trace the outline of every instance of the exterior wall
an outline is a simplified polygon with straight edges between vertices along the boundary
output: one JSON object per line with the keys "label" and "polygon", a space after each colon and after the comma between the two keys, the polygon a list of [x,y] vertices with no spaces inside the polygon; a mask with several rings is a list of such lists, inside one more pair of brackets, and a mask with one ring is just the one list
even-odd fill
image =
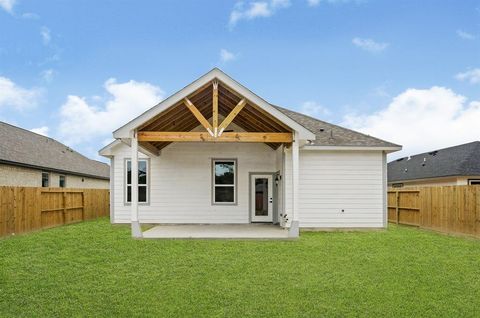
{"label": "exterior wall", "polygon": [[[34,169],[3,164],[0,164],[0,186],[13,186],[36,187],[41,187],[42,174],[42,170],[38,170]],[[65,174],[66,178],[66,188],[95,188],[108,189],[109,185],[109,181],[107,180],[97,179]],[[59,178],[60,174],[52,172],[49,172],[50,176],[49,181],[51,187],[59,187]]]}
{"label": "exterior wall", "polygon": [[416,180],[396,182],[390,182],[389,184],[390,188],[394,183],[403,183],[403,188],[414,187],[419,187],[426,186],[424,187],[437,186],[447,186],[464,185],[468,185],[468,179],[480,179],[480,176],[459,176],[457,177],[431,178],[431,179]]}
{"label": "exterior wall", "polygon": [[[252,143],[173,143],[163,149],[160,156],[149,158],[150,202],[146,204],[139,203],[139,219],[141,223],[250,223],[249,190],[249,172],[276,172],[276,155],[274,150],[264,144]],[[212,205],[212,159],[237,159],[237,205]],[[125,195],[125,160],[131,157],[130,147],[120,143],[115,149],[115,157],[113,162],[114,188],[113,196],[114,204],[114,223],[129,223],[131,218],[131,210],[129,204],[124,203]],[[139,153],[139,158],[148,158],[143,154]]]}
{"label": "exterior wall", "polygon": [[[379,228],[384,227],[385,201],[384,187],[385,189],[383,162],[386,158],[381,151],[336,151],[300,150],[299,213],[300,227],[307,228]],[[291,215],[292,205],[291,186],[292,182],[291,173],[291,153],[286,152],[285,165],[286,174],[285,179],[287,214]]]}

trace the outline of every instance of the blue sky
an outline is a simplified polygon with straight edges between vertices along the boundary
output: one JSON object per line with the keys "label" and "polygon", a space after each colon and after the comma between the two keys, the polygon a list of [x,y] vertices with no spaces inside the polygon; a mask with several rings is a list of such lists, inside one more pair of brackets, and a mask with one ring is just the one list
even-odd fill
{"label": "blue sky", "polygon": [[268,101],[401,144],[405,149],[394,157],[480,139],[480,10],[480,1],[407,1],[289,0],[221,1],[55,1],[0,0],[0,120],[46,134],[63,142],[92,158],[98,158],[97,152],[111,137],[111,131],[166,96],[173,93],[212,68],[217,66]]}

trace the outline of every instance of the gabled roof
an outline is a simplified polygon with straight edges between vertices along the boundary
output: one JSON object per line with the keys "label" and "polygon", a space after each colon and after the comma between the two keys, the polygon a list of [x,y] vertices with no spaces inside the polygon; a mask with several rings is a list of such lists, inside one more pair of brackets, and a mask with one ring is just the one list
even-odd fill
{"label": "gabled roof", "polygon": [[65,145],[55,140],[0,121],[0,163],[17,165],[39,169],[102,179],[109,179],[109,166],[101,162],[89,159]]}
{"label": "gabled roof", "polygon": [[311,146],[329,146],[362,147],[396,148],[400,149],[402,146],[392,143],[367,135],[320,120],[288,109],[277,106],[275,107],[306,128],[315,133],[316,139],[309,144]]}
{"label": "gabled roof", "polygon": [[441,177],[456,176],[480,176],[480,141],[473,142],[442,149],[432,151],[398,159],[388,163],[388,182],[399,182],[409,180]]}
{"label": "gabled roof", "polygon": [[[131,130],[137,129],[139,132],[146,131],[190,131],[198,126],[198,122],[186,108],[183,100],[188,97],[198,108],[199,112],[207,119],[212,116],[212,82],[218,82],[218,111],[220,115],[227,116],[241,99],[247,99],[247,106],[235,117],[234,122],[246,131],[253,132],[274,132],[295,131],[299,139],[308,142],[306,146],[310,149],[342,149],[383,150],[387,152],[400,150],[401,146],[348,129],[319,120],[269,103],[261,98],[217,68],[215,68],[209,72],[115,131],[113,134],[116,139],[129,140]],[[168,145],[168,141],[142,142],[138,145],[159,150]],[[115,145],[111,144],[100,151],[101,155],[108,156],[108,149]],[[269,145],[274,148],[279,145]]]}
{"label": "gabled roof", "polygon": [[217,79],[256,105],[299,133],[300,139],[315,139],[315,134],[299,124],[257,95],[230,77],[218,68],[215,68],[210,71],[193,82],[148,110],[139,116],[118,129],[113,134],[114,138],[130,138],[130,131],[141,126],[157,115],[181,101],[184,98],[190,95],[215,79]]}

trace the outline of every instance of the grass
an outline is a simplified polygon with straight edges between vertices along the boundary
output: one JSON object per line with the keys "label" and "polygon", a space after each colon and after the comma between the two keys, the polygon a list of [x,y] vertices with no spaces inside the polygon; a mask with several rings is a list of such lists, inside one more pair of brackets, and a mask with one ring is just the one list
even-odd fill
{"label": "grass", "polygon": [[0,317],[22,316],[43,317],[59,316],[176,317],[372,317],[376,316],[471,317],[480,315],[480,240],[451,237],[411,228],[391,226],[388,231],[363,232],[306,232],[296,241],[172,240],[132,240],[128,227],[111,225],[103,219],[0,240]]}

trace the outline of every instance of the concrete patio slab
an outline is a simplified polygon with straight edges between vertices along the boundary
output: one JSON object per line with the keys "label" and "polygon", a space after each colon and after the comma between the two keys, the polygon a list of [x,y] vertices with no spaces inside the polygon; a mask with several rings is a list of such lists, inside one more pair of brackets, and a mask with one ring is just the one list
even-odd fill
{"label": "concrete patio slab", "polygon": [[203,224],[199,225],[157,225],[143,233],[143,238],[156,239],[187,239],[191,238],[202,239],[289,239],[288,230],[276,225],[268,224]]}

